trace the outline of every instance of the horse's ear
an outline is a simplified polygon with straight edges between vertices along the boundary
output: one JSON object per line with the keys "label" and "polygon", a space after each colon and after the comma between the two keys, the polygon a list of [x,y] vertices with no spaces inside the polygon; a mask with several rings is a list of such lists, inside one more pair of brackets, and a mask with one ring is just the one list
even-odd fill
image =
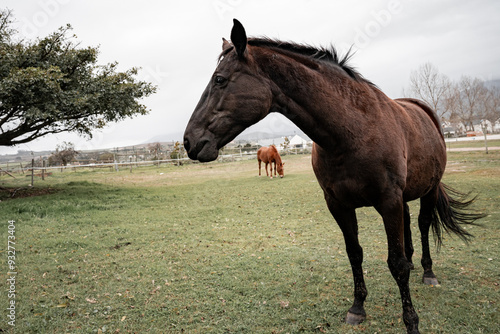
{"label": "horse's ear", "polygon": [[234,23],[231,33],[231,40],[233,44],[235,47],[237,53],[240,58],[243,58],[246,49],[247,43],[247,38],[245,30],[243,26],[237,19],[233,19],[233,25]]}
{"label": "horse's ear", "polygon": [[222,38],[223,42],[222,47],[223,52],[225,50],[229,47],[230,47],[230,42],[228,41],[224,38]]}

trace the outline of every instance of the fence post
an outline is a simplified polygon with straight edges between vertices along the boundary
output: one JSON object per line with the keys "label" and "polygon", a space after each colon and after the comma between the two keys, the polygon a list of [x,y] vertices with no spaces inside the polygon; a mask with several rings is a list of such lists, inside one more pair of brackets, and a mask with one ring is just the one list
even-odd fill
{"label": "fence post", "polygon": [[482,122],[482,126],[484,137],[485,146],[485,150],[486,154],[488,154],[488,150],[487,135],[487,126],[485,122],[483,120]]}
{"label": "fence post", "polygon": [[45,160],[42,160],[42,180],[45,180],[45,167],[46,163]]}
{"label": "fence post", "polygon": [[35,186],[34,185],[34,158],[32,158],[31,173],[31,187]]}

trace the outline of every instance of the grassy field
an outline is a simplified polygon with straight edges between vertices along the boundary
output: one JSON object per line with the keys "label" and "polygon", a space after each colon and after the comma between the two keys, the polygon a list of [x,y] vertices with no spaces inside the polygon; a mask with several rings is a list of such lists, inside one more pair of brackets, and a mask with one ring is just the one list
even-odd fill
{"label": "grassy field", "polygon": [[[365,254],[364,269],[369,295],[366,302],[367,320],[361,325],[352,327],[343,323],[345,313],[352,303],[352,277],[340,230],[328,212],[320,189],[312,172],[309,156],[285,156],[286,174],[284,179],[258,178],[256,161],[144,168],[134,170],[55,173],[44,181],[37,182],[36,190],[47,195],[2,200],[0,204],[1,284],[0,304],[1,316],[0,331],[23,333],[404,333],[399,292],[386,264],[386,239],[381,220],[373,209],[364,208],[357,211],[360,224],[360,238]],[[411,276],[411,290],[422,333],[498,333],[500,274],[500,150],[487,155],[480,152],[450,153],[445,182],[455,188],[480,194],[475,208],[489,214],[481,226],[467,227],[476,236],[468,246],[456,237],[447,237],[439,253],[432,249],[435,270],[440,286],[430,287],[421,284],[422,269],[418,264]],[[14,220],[16,241],[15,328],[8,324],[7,250],[9,220]],[[417,220],[418,203],[411,203],[416,265],[421,255]],[[0,185],[12,187],[27,181],[3,176]]]}

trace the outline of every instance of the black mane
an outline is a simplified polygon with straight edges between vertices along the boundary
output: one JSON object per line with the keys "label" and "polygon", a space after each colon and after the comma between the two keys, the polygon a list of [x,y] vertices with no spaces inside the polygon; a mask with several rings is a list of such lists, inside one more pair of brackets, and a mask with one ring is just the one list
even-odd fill
{"label": "black mane", "polygon": [[[340,68],[351,78],[359,82],[364,82],[375,87],[377,86],[362,76],[358,71],[348,64],[348,62],[353,55],[352,48],[341,58],[333,45],[329,48],[317,48],[309,45],[290,42],[285,42],[264,37],[265,38],[248,38],[247,43],[252,46],[263,47],[301,55],[312,59],[329,63]],[[220,62],[224,56],[226,56],[235,47],[231,46],[225,49],[219,56],[218,61]]]}
{"label": "black mane", "polygon": [[252,46],[271,48],[277,49],[305,56],[314,59],[327,62],[340,67],[348,76],[357,81],[365,82],[373,85],[370,81],[366,80],[358,71],[348,64],[348,62],[353,55],[351,48],[343,57],[339,57],[337,50],[332,45],[329,49],[325,48],[318,48],[308,45],[289,42],[285,42],[268,38],[248,38],[248,44]]}

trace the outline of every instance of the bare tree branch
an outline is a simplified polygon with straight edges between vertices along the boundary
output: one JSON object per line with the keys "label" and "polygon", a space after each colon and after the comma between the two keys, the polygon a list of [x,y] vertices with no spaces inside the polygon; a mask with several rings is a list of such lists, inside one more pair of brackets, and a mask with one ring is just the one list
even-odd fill
{"label": "bare tree branch", "polygon": [[440,74],[436,67],[435,67],[430,63],[425,63],[416,70],[411,72],[410,79],[410,88],[404,93],[409,97],[417,98],[426,102],[432,107],[441,118],[446,118],[446,114],[448,111],[444,102],[449,91],[451,82],[446,75]]}

